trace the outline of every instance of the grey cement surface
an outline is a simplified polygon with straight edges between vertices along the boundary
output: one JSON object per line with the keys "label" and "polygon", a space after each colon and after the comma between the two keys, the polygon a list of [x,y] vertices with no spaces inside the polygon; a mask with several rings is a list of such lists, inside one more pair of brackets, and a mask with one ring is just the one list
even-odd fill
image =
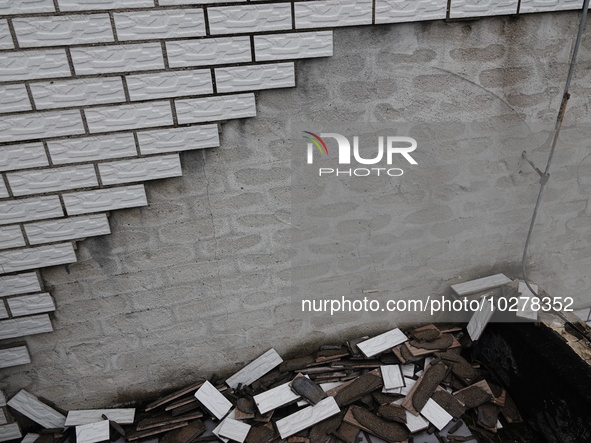
{"label": "grey cement surface", "polygon": [[[258,117],[224,124],[220,149],[183,153],[183,177],[148,183],[149,207],[114,212],[111,217],[112,234],[78,243],[79,263],[44,270],[43,277],[58,306],[54,319],[55,332],[28,338],[34,365],[0,371],[0,386],[11,395],[22,388],[51,400],[64,409],[99,407],[153,397],[163,391],[221,371],[228,374],[273,346],[285,357],[324,343],[382,331],[409,320],[404,316],[377,317],[348,314],[337,317],[296,315],[290,294],[291,152],[297,144],[291,134],[304,122],[314,122],[318,127],[343,122],[442,122],[438,129],[456,131],[450,122],[480,121],[497,124],[519,120],[551,129],[559,106],[572,43],[579,22],[577,13],[561,13],[449,23],[439,22],[340,29],[335,32],[335,54],[332,58],[297,62],[297,88],[258,93]],[[363,270],[390,285],[389,291],[402,298],[447,293],[451,284],[497,272],[517,276],[523,246],[538,188],[538,175],[521,162],[522,146],[505,145],[497,150],[473,140],[464,144],[427,147],[419,156],[426,167],[401,184],[373,188],[371,212],[364,215],[343,204],[320,209],[310,217],[328,217],[339,232],[381,246],[370,264],[350,250],[319,243],[332,267],[310,266],[319,278]],[[568,149],[559,147],[531,248],[529,267],[532,279],[554,296],[574,296],[581,307],[589,302],[591,258],[591,221],[588,203],[591,186],[591,154],[585,125],[590,124],[591,40],[584,40],[565,125],[574,128],[568,135]],[[359,293],[373,282],[354,278],[330,278],[327,293]],[[522,141],[538,166],[546,163],[545,135],[534,134]]]}

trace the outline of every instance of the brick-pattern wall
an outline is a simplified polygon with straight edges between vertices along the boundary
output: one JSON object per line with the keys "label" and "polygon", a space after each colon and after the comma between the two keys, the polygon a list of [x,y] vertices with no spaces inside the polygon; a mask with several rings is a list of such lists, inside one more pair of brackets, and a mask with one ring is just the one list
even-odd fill
{"label": "brick-pattern wall", "polygon": [[39,268],[76,262],[75,240],[109,233],[108,211],[147,205],[144,182],[182,175],[179,152],[219,146],[218,122],[256,116],[255,91],[296,86],[294,63],[297,59],[332,56],[332,28],[339,27],[575,9],[582,7],[579,0],[510,0],[470,1],[448,0],[373,0],[284,1],[212,0],[0,0],[0,233],[0,274],[7,275],[0,280],[0,340],[51,331],[51,322],[47,313],[55,309],[52,299],[39,284]]}

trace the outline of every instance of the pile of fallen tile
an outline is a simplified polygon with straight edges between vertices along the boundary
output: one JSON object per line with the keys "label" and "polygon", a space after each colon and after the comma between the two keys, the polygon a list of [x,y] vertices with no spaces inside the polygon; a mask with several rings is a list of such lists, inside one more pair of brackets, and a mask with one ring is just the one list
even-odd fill
{"label": "pile of fallen tile", "polygon": [[[21,391],[8,402],[9,406],[45,428],[41,435],[27,435],[26,443],[62,443],[72,436],[63,429],[75,427],[76,442],[91,443],[124,437],[128,442],[151,437],[166,443],[189,443],[204,441],[319,443],[334,442],[355,443],[365,433],[387,442],[403,442],[425,433],[433,435],[440,442],[475,441],[475,436],[454,436],[455,431],[466,424],[479,441],[492,439],[500,426],[499,414],[509,423],[521,420],[518,411],[506,391],[495,382],[491,374],[463,359],[461,342],[471,343],[462,328],[440,329],[432,324],[406,332],[395,329],[372,338],[364,337],[336,346],[324,346],[312,355],[285,361],[272,348],[221,384],[208,381],[196,383],[152,402],[136,414],[135,409],[110,409],[62,412],[43,403],[26,391]],[[211,417],[216,427],[208,433],[206,423]]]}
{"label": "pile of fallen tile", "polygon": [[[132,442],[148,438],[166,443],[195,443],[201,441],[213,441],[259,443],[294,443],[423,442],[493,441],[503,418],[506,423],[521,422],[521,417],[513,401],[488,370],[465,359],[462,355],[481,334],[492,314],[478,312],[474,315],[467,328],[429,325],[405,331],[394,329],[374,337],[363,337],[341,344],[323,346],[312,355],[284,361],[273,348],[224,381],[200,381],[160,398],[137,411],[133,408],[62,411],[22,390],[7,402],[3,401],[4,423],[0,425],[0,441],[21,440],[20,426],[9,417],[6,405],[44,429],[37,434],[27,434],[22,443],[63,443],[74,439],[79,443],[93,443],[119,439]],[[457,296],[477,296],[512,281],[500,274],[451,287]]]}

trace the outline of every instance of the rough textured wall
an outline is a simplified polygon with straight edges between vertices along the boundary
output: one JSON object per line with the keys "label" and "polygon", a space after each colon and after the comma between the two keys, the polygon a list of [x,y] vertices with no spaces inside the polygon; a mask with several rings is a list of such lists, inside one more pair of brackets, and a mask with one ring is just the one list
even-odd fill
{"label": "rough textured wall", "polygon": [[[455,120],[520,118],[552,125],[560,97],[578,14],[566,13],[452,23],[440,22],[346,29],[335,32],[334,58],[297,63],[298,88],[258,93],[257,118],[230,122],[223,126],[220,149],[181,154],[183,176],[146,185],[149,207],[113,212],[110,222],[112,234],[78,243],[78,263],[44,270],[44,283],[56,299],[55,332],[28,338],[34,365],[3,371],[3,382],[10,394],[23,386],[68,408],[92,406],[138,398],[218,369],[229,370],[272,346],[282,353],[316,341],[388,327],[386,322],[360,325],[359,319],[295,318],[289,305],[290,179],[291,127],[296,123],[313,120],[319,124],[337,121]],[[409,267],[393,268],[401,298],[419,291],[444,291],[451,283],[496,270],[515,271],[537,189],[537,175],[520,164],[521,147],[503,161],[484,147],[450,147],[446,150],[450,160],[468,152],[476,156],[473,170],[449,165],[405,196],[420,197],[382,225],[384,237],[402,220],[408,224],[397,238],[389,237],[393,248],[414,252],[414,273]],[[589,245],[589,156],[580,149],[559,152],[533,248],[532,278],[556,295],[588,293]],[[567,122],[589,122],[589,45],[585,41]],[[405,194],[392,192],[393,202],[404,203]],[[539,163],[546,159],[543,148],[533,155]],[[437,268],[429,268],[431,257],[439,257]],[[458,181],[468,190],[459,198]],[[485,236],[474,226],[484,226]]]}

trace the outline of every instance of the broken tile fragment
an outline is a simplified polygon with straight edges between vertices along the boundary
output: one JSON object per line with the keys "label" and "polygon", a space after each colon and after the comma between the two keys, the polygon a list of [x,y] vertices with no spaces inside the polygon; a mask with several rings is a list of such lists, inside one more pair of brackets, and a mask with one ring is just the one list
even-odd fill
{"label": "broken tile fragment", "polygon": [[208,381],[207,381],[196,391],[195,396],[207,410],[209,410],[216,418],[221,419],[225,416],[232,407],[232,403],[227,399]]}
{"label": "broken tile fragment", "polygon": [[483,380],[475,384],[469,386],[454,393],[454,397],[462,403],[468,409],[477,407],[493,398],[493,395],[488,384],[485,380]]}
{"label": "broken tile fragment", "polygon": [[416,348],[428,350],[443,350],[448,348],[452,346],[454,342],[454,337],[450,334],[441,334],[439,337],[431,341],[424,341],[414,340],[410,341],[410,345]]}
{"label": "broken tile fragment", "polygon": [[342,412],[314,425],[310,430],[309,435],[309,439],[310,443],[323,443],[328,441],[333,433],[337,431],[343,421],[344,413]]}
{"label": "broken tile fragment", "polygon": [[285,405],[295,402],[300,399],[300,396],[291,389],[289,381],[284,384],[254,396],[254,400],[260,413],[263,414]]}
{"label": "broken tile fragment", "polygon": [[335,397],[336,402],[341,406],[344,406],[352,403],[360,399],[365,395],[370,393],[383,386],[382,378],[375,373],[370,372],[361,376],[339,390]]}
{"label": "broken tile fragment", "polygon": [[196,438],[205,432],[206,428],[201,420],[193,420],[186,426],[179,429],[173,430],[168,432],[161,438],[160,443],[189,443],[193,442]]}
{"label": "broken tile fragment", "polygon": [[241,443],[245,441],[250,430],[251,426],[247,424],[237,420],[231,418],[227,418],[223,420],[223,421],[221,426],[218,431],[219,436],[224,437],[233,441]]}
{"label": "broken tile fragment", "polygon": [[109,422],[108,420],[103,420],[99,422],[93,423],[76,426],[76,443],[95,443],[109,440],[110,433]]}
{"label": "broken tile fragment", "polygon": [[424,417],[440,431],[454,418],[450,414],[432,399],[430,398],[426,403],[424,407],[420,410],[420,414]]}
{"label": "broken tile fragment", "polygon": [[390,404],[384,404],[379,407],[376,412],[378,416],[390,421],[395,421],[401,423],[406,424],[406,413],[405,409],[398,405]]}
{"label": "broken tile fragment", "polygon": [[441,331],[434,325],[427,325],[422,327],[416,328],[410,331],[409,334],[414,340],[422,342],[428,342],[432,341],[436,339],[441,335]]}
{"label": "broken tile fragment", "polygon": [[485,403],[477,407],[477,423],[482,427],[492,432],[496,432],[497,426],[496,426],[500,409],[499,407],[491,403]]}
{"label": "broken tile fragment", "polygon": [[299,377],[295,377],[291,384],[291,389],[314,405],[321,401],[323,399],[327,397],[327,395],[323,389],[313,381],[306,377],[301,376]]}
{"label": "broken tile fragment", "polygon": [[381,373],[383,381],[383,385],[385,389],[392,389],[399,388],[405,386],[404,379],[400,365],[386,365],[384,366],[380,366]]}
{"label": "broken tile fragment", "polygon": [[21,390],[13,397],[7,403],[10,407],[34,421],[45,428],[64,428],[66,419],[64,415],[42,402],[36,397],[25,390]]}
{"label": "broken tile fragment", "polygon": [[408,429],[403,425],[399,423],[387,421],[383,419],[363,408],[356,406],[351,406],[345,416],[344,420],[351,424],[355,425],[375,436],[391,442],[400,442],[406,440],[409,435]]}
{"label": "broken tile fragment", "polygon": [[271,349],[250,363],[226,380],[226,384],[232,388],[235,388],[239,385],[249,385],[282,363],[283,359],[279,355],[274,349]]}
{"label": "broken tile fragment", "polygon": [[453,417],[456,419],[460,418],[466,411],[466,407],[455,397],[450,393],[443,389],[438,389],[433,393],[432,398],[435,401]]}
{"label": "broken tile fragment", "polygon": [[399,329],[397,328],[364,341],[357,344],[357,346],[363,353],[367,357],[372,357],[376,355],[392,348],[408,340],[405,334]]}
{"label": "broken tile fragment", "polygon": [[21,438],[22,434],[18,423],[9,423],[11,424],[0,425],[0,442],[14,440]]}
{"label": "broken tile fragment", "polygon": [[339,413],[340,409],[333,397],[328,397],[316,404],[316,405],[307,407],[276,422],[276,426],[282,438],[286,438],[302,430],[310,427],[330,417]]}
{"label": "broken tile fragment", "polygon": [[495,275],[489,276],[466,282],[457,284],[451,286],[452,291],[458,296],[464,296],[492,289],[512,282],[511,280],[503,274],[497,274]]}
{"label": "broken tile fragment", "polygon": [[65,426],[76,426],[99,422],[103,420],[101,416],[105,415],[110,420],[114,421],[121,425],[130,424],[134,423],[135,413],[135,408],[127,408],[125,409],[104,409],[82,410],[77,410],[69,411],[65,422]]}

